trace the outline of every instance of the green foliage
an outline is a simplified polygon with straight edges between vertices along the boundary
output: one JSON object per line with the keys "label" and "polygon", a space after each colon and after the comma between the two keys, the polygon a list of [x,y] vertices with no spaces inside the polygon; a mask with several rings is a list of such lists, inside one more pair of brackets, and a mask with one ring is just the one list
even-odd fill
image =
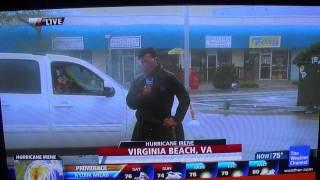
{"label": "green foliage", "polygon": [[299,85],[299,81],[297,79],[296,81],[292,81],[292,84],[295,85]]}
{"label": "green foliage", "polygon": [[0,25],[10,25],[23,24],[28,25],[34,29],[36,33],[37,39],[37,43],[35,44],[30,45],[28,41],[20,42],[16,44],[16,49],[20,51],[25,52],[25,51],[24,50],[28,49],[26,52],[43,52],[44,50],[44,44],[41,33],[41,29],[37,29],[34,25],[29,23],[29,18],[40,18],[42,17],[50,14],[49,10],[22,10],[18,11],[6,11],[0,12]]}
{"label": "green foliage", "polygon": [[229,89],[234,81],[235,79],[235,69],[234,65],[230,64],[224,64],[217,68],[215,74],[214,72],[213,81],[213,86],[218,89]]}
{"label": "green foliage", "polygon": [[6,11],[0,12],[0,24],[8,24],[23,23],[28,24],[28,19],[31,18],[38,17],[42,17],[45,13],[45,11],[35,10],[30,10],[28,11],[22,10],[18,11]]}
{"label": "green foliage", "polygon": [[258,88],[259,86],[256,82],[252,81],[240,81],[239,83],[239,87],[242,88]]}
{"label": "green foliage", "polygon": [[319,55],[320,55],[320,43],[318,43],[311,45],[309,48],[302,50],[294,60],[293,63],[299,66],[303,64],[309,64],[312,57],[312,56]]}

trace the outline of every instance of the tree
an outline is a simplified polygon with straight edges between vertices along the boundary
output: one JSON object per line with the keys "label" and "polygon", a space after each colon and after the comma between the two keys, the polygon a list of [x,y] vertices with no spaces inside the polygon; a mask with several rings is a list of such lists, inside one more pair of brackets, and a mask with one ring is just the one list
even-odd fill
{"label": "tree", "polygon": [[311,60],[313,56],[320,56],[320,42],[319,42],[312,45],[308,48],[300,52],[298,56],[294,59],[294,63],[299,66],[301,66],[300,73],[298,93],[298,100],[297,104],[301,106],[307,106],[310,111],[314,111],[314,106],[319,106],[320,104],[320,97],[319,93],[320,91],[320,87],[319,83],[320,79],[319,66],[315,64],[311,64]]}
{"label": "tree", "polygon": [[293,63],[299,66],[303,64],[309,64],[312,57],[312,56],[319,55],[320,55],[320,42],[319,42],[317,43],[316,43],[312,45],[308,48],[301,51],[298,56],[294,59]]}
{"label": "tree", "polygon": [[235,79],[235,68],[233,64],[223,64],[217,68],[215,74],[214,72],[213,80],[213,84],[215,88],[220,89],[229,89],[234,81]]}
{"label": "tree", "polygon": [[28,24],[32,26],[29,22],[28,19],[30,18],[41,17],[47,14],[47,11],[41,10],[31,10],[25,11],[21,10],[19,11],[8,11],[0,12],[0,24],[20,24],[18,23]]}
{"label": "tree", "polygon": [[[41,31],[41,26],[40,28],[33,25],[35,24],[29,24],[29,18],[53,17],[69,16],[71,12],[72,15],[73,10],[67,10],[57,9],[53,10],[30,10],[10,11],[6,11],[0,12],[0,26],[8,24],[13,25],[17,25],[21,24],[28,25],[33,28],[36,33],[37,38],[36,42],[37,46],[31,48],[28,42],[19,42],[19,44],[17,44],[17,49],[27,49],[34,48],[30,50],[32,51],[43,52],[45,51],[44,43]],[[77,13],[77,9],[75,12]]]}
{"label": "tree", "polygon": [[[41,10],[30,10],[26,11],[20,10],[22,11],[10,11],[0,12],[0,24],[2,25],[9,24],[13,25],[22,24],[29,25],[36,31],[37,37],[37,46],[31,51],[38,51],[43,52],[44,50],[43,42],[41,32],[41,28],[37,28],[32,24],[29,23],[29,18],[39,18],[44,16],[48,14],[49,11]],[[24,49],[24,47],[29,49],[32,47],[29,47],[27,42],[23,42],[18,44],[17,45],[17,50],[20,46],[20,48]]]}

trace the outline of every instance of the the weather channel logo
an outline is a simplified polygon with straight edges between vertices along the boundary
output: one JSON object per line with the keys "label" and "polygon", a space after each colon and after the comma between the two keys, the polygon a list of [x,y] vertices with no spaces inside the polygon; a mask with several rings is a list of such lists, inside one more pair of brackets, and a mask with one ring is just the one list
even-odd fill
{"label": "the weather channel logo", "polygon": [[29,18],[29,23],[37,27],[42,26],[48,26],[59,25],[63,25],[64,21],[65,18],[63,17],[55,17],[53,18]]}
{"label": "the weather channel logo", "polygon": [[309,166],[310,147],[311,146],[292,146],[291,148],[290,146],[289,157],[289,167],[294,167]]}

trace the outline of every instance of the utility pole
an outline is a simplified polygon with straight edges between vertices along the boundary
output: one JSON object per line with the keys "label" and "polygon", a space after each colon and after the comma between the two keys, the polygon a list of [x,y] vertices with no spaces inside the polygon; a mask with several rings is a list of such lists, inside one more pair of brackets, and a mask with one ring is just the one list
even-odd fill
{"label": "utility pole", "polygon": [[189,8],[187,5],[184,10],[184,84],[186,89],[189,90],[189,75],[190,59],[191,61],[189,53],[190,52],[189,41]]}
{"label": "utility pole", "polygon": [[108,41],[109,42],[108,49],[108,59],[105,61],[107,61],[107,65],[106,74],[107,74],[111,75],[112,73],[112,57],[111,52],[112,54],[111,49],[112,51],[111,47],[112,49],[111,45],[111,41],[112,37],[111,34],[107,34],[106,36],[105,34],[105,37]]}

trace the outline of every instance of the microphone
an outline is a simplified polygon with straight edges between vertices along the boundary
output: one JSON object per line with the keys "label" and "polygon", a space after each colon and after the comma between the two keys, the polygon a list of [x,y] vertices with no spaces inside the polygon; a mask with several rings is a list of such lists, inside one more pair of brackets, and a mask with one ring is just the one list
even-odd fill
{"label": "microphone", "polygon": [[149,87],[152,87],[154,82],[153,81],[153,77],[146,77],[145,80],[145,85]]}

